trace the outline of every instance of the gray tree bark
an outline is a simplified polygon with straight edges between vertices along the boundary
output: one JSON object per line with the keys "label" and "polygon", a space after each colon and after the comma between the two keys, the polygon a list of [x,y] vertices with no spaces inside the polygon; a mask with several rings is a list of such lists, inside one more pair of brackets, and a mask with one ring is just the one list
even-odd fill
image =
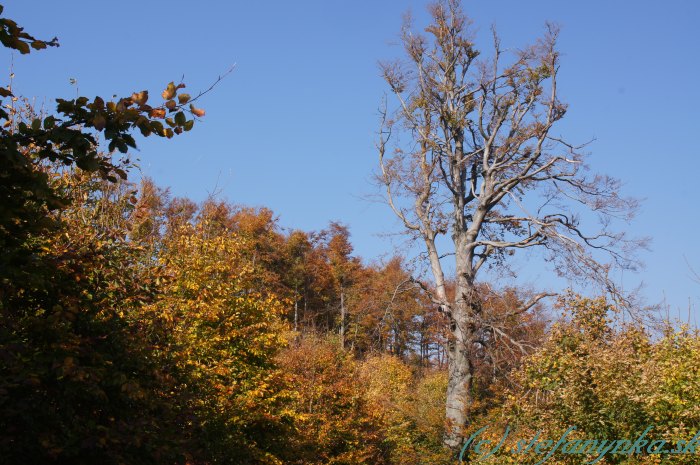
{"label": "gray tree bark", "polygon": [[[446,351],[449,373],[447,393],[445,446],[458,450],[468,423],[474,372],[474,352],[497,340],[523,348],[488,315],[483,315],[477,288],[477,278],[484,265],[507,267],[507,258],[518,250],[537,247],[568,276],[588,282],[598,282],[622,304],[629,303],[608,276],[611,267],[633,268],[637,263],[629,253],[644,243],[611,230],[614,218],[631,219],[637,207],[637,201],[619,196],[620,181],[602,175],[590,176],[585,173],[584,157],[579,148],[552,134],[552,128],[567,112],[556,91],[560,56],[556,49],[557,29],[548,25],[544,37],[535,44],[513,54],[512,60],[505,65],[498,35],[493,34],[493,57],[485,60],[474,47],[468,21],[457,0],[443,0],[429,8],[433,19],[428,37],[413,33],[410,22],[403,27],[401,36],[407,60],[381,64],[383,75],[398,103],[391,113],[384,102],[378,147],[380,167],[377,181],[385,190],[384,199],[412,236],[424,244],[433,283],[417,282],[449,320],[449,336]],[[602,219],[597,229],[590,233],[583,229],[572,205],[590,209]],[[524,314],[552,293],[540,292],[502,317],[507,318]],[[443,262],[453,256],[455,296],[448,295]],[[449,253],[440,255],[437,238],[451,234]],[[606,252],[611,261],[602,262],[590,251]]]}

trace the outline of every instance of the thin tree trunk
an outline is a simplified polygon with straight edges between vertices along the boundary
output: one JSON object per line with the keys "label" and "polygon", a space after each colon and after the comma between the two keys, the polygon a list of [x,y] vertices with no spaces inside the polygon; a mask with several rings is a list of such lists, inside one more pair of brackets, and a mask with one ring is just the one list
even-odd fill
{"label": "thin tree trunk", "polygon": [[298,301],[299,297],[298,295],[297,288],[295,285],[295,289],[294,296],[295,294],[294,314],[294,332],[298,331]]}
{"label": "thin tree trunk", "polygon": [[345,330],[346,330],[345,326],[346,314],[344,294],[344,290],[341,286],[340,299],[341,320],[340,325],[340,342],[341,348],[345,348]]}

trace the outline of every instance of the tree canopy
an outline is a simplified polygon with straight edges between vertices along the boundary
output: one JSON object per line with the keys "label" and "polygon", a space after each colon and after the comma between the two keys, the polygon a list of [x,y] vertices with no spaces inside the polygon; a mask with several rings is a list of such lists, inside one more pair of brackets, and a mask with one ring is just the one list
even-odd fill
{"label": "tree canopy", "polygon": [[[557,47],[558,29],[550,23],[537,43],[508,54],[494,29],[491,56],[485,56],[473,40],[470,24],[458,0],[443,0],[429,6],[432,23],[425,29],[426,34],[417,33],[408,19],[400,34],[406,59],[381,64],[381,72],[397,103],[390,109],[384,104],[378,146],[380,169],[378,180],[385,192],[385,200],[403,224],[408,233],[423,243],[433,278],[432,298],[451,322],[448,355],[450,369],[446,413],[452,426],[445,440],[448,446],[458,449],[468,417],[476,354],[488,350],[495,339],[518,346],[518,341],[504,332],[501,318],[486,312],[476,289],[478,276],[485,267],[505,268],[511,255],[522,249],[542,249],[561,275],[597,283],[621,302],[628,302],[609,275],[612,266],[632,268],[637,264],[631,252],[643,245],[643,241],[629,239],[624,231],[613,231],[613,219],[633,217],[638,202],[620,195],[620,182],[608,176],[587,174],[582,149],[553,132],[568,108],[557,92],[560,63]],[[503,316],[526,313],[550,292],[538,292]],[[576,212],[577,206],[590,210],[600,218],[599,229],[591,228]],[[448,297],[445,258],[454,259],[455,293]],[[439,237],[448,235],[450,242],[445,251]],[[606,252],[610,261],[601,260],[601,252]]]}

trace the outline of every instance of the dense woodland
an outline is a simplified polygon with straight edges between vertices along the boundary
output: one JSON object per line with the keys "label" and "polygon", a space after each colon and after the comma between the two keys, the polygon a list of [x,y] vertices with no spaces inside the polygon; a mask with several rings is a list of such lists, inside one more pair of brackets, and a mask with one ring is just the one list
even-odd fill
{"label": "dense woodland", "polygon": [[[55,114],[41,114],[5,87],[0,92],[9,104],[0,110],[0,157],[0,464],[51,464],[453,464],[459,450],[445,448],[445,411],[450,323],[430,284],[420,279],[407,256],[374,261],[354,255],[349,225],[331,221],[323,231],[289,231],[269,209],[238,205],[213,197],[201,203],[174,196],[148,178],[134,182],[137,171],[128,158],[133,132],[170,138],[190,130],[204,113],[180,85],[170,83],[162,93],[163,104],[149,104],[145,91],[109,103],[100,98],[60,100]],[[463,439],[488,425],[483,435],[498,443],[507,424],[522,437],[558,438],[572,425],[578,426],[570,438],[635,438],[652,424],[651,436],[672,442],[692,439],[700,427],[700,334],[670,321],[652,328],[606,297],[584,297],[571,292],[513,313],[532,299],[533,291],[478,281],[476,287],[482,318],[499,324],[480,328],[468,353],[473,380]],[[30,36],[9,19],[1,19],[0,36],[3,45],[24,54],[56,45]],[[607,455],[598,464],[700,463],[693,453],[667,456],[644,453]],[[479,461],[486,463],[538,463],[542,455],[513,456],[504,451]],[[547,463],[580,464],[597,457],[555,454]],[[456,280],[446,278],[445,294],[454,300]],[[477,459],[480,455],[468,450],[461,460]]]}

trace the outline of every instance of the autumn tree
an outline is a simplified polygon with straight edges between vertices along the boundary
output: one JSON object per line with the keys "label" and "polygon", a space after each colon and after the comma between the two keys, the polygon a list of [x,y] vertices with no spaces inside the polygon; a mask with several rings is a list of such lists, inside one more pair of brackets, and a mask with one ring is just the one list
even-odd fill
{"label": "autumn tree", "polygon": [[289,262],[288,273],[285,280],[292,291],[292,298],[294,303],[293,314],[291,318],[294,331],[298,331],[300,319],[299,304],[302,297],[306,282],[306,268],[307,257],[312,247],[307,234],[302,231],[296,230],[289,234],[285,242],[284,250]]}
{"label": "autumn tree", "polygon": [[153,255],[163,232],[166,220],[165,213],[165,204],[168,203],[168,191],[157,187],[152,179],[145,177],[141,181],[138,191],[138,198],[129,219],[130,239],[148,247]]}
{"label": "autumn tree", "polygon": [[[185,84],[169,83],[162,93],[162,102],[150,103],[147,90],[111,100],[100,98],[57,99],[55,109],[40,114],[29,106],[18,112],[19,98],[8,88],[0,88],[0,95],[4,100],[0,113],[0,276],[0,427],[0,445],[5,463],[137,463],[172,462],[183,454],[168,421],[171,407],[157,395],[162,388],[156,359],[151,358],[138,327],[131,326],[130,315],[156,296],[156,270],[144,266],[140,248],[126,242],[132,196],[118,180],[126,178],[130,163],[112,154],[125,154],[136,145],[135,132],[169,138],[191,129],[195,120],[186,115],[203,116],[204,112],[191,104],[195,99],[181,91]],[[24,54],[58,45],[57,38],[49,41],[34,38],[12,19],[1,17],[0,40],[3,46]]]}
{"label": "autumn tree", "polygon": [[290,292],[294,302],[293,313],[290,318],[295,331],[312,331],[316,329],[330,329],[329,324],[322,323],[326,320],[327,309],[335,299],[335,284],[326,255],[323,237],[317,233],[309,233],[297,230],[287,235],[282,253],[285,257],[286,263],[283,279]]}
{"label": "autumn tree", "polygon": [[360,267],[359,259],[351,256],[353,251],[353,247],[350,241],[350,236],[349,229],[345,226],[336,222],[331,222],[328,232],[327,253],[331,270],[336,286],[339,297],[339,334],[341,347],[345,346],[348,312],[346,299],[349,287],[353,284],[354,278]]}
{"label": "autumn tree", "polygon": [[[572,425],[577,427],[567,438],[574,441],[595,438],[637,438],[646,430],[648,439],[667,441],[666,451],[682,440],[687,444],[696,434],[700,425],[699,393],[697,387],[700,377],[699,361],[700,339],[697,331],[665,322],[657,333],[637,322],[623,321],[623,313],[603,297],[592,299],[568,293],[559,298],[556,305],[562,316],[552,327],[540,348],[527,357],[522,367],[513,373],[517,381],[503,401],[489,412],[475,419],[471,432],[485,425],[511,425],[512,443],[524,437],[533,437],[539,430],[542,437],[561,437]],[[698,463],[694,453],[661,455],[650,453],[646,447],[632,452],[609,453],[601,463],[638,465],[655,463],[686,464]],[[537,454],[515,455],[505,452],[483,462],[489,464],[517,463],[534,464],[542,460]],[[599,453],[591,452],[572,455],[557,454],[549,459],[550,463],[575,464],[594,461]],[[492,436],[487,439],[500,439],[498,428],[490,428]]]}
{"label": "autumn tree", "polygon": [[[0,107],[0,177],[4,180],[0,187],[0,246],[6,251],[0,260],[0,278],[8,278],[19,265],[32,262],[26,241],[29,235],[47,230],[56,225],[48,214],[65,207],[68,199],[60,197],[52,188],[45,172],[38,168],[43,163],[58,163],[67,166],[75,166],[87,172],[98,173],[102,179],[113,182],[126,178],[125,166],[112,153],[125,154],[137,145],[133,134],[138,131],[144,136],[154,135],[169,138],[192,129],[196,117],[204,116],[204,111],[195,107],[193,102],[203,94],[193,97],[182,91],[186,84],[170,82],[162,93],[162,102],[150,103],[147,89],[128,96],[108,101],[99,96],[92,98],[56,99],[55,111],[42,115],[14,111],[14,105],[7,104]],[[0,18],[0,40],[3,46],[23,54],[59,45],[56,38],[49,41],[38,39],[28,33],[14,21],[8,18]],[[16,102],[18,98],[9,88],[1,87],[0,97]],[[99,139],[105,142],[106,150],[100,150]]]}
{"label": "autumn tree", "polygon": [[383,449],[384,431],[376,416],[371,414],[368,403],[362,396],[363,386],[359,378],[358,364],[350,352],[342,349],[335,340],[308,334],[278,356],[280,366],[289,374],[290,382],[297,395],[289,407],[297,416],[297,434],[291,437],[290,456],[286,463],[317,465],[329,463],[340,464],[388,464]]}
{"label": "autumn tree", "polygon": [[219,230],[214,236],[205,215],[200,221],[185,225],[176,233],[164,239],[158,259],[165,275],[161,288],[161,296],[155,303],[141,308],[139,322],[148,329],[147,339],[166,372],[177,379],[171,391],[162,394],[180,410],[177,424],[185,425],[183,433],[193,437],[201,462],[231,460],[237,463],[277,464],[273,450],[284,442],[286,424],[292,422],[283,407],[290,397],[272,359],[284,345],[285,325],[280,318],[285,305],[268,290],[257,290],[264,277],[248,252],[253,248],[246,238],[230,230]]}
{"label": "autumn tree", "polygon": [[361,354],[372,352],[385,351],[406,359],[420,359],[421,355],[410,356],[421,351],[422,344],[428,344],[431,338],[429,334],[439,323],[433,324],[423,317],[429,314],[432,303],[427,300],[424,293],[412,283],[410,270],[402,258],[395,256],[386,261],[367,265],[358,270],[353,286],[349,291],[348,322],[348,337],[349,347],[356,350]]}
{"label": "autumn tree", "polygon": [[55,226],[38,234],[34,231],[21,256],[30,256],[32,262],[2,269],[4,280],[10,272],[17,278],[3,282],[0,304],[0,440],[4,463],[155,463],[157,454],[162,459],[173,459],[181,453],[178,433],[174,433],[170,405],[158,395],[163,386],[159,381],[160,370],[137,328],[131,326],[130,318],[141,304],[153,301],[157,292],[154,280],[159,275],[155,269],[139,266],[142,250],[123,241],[125,229],[118,219],[126,216],[117,211],[129,204],[127,195],[111,189],[114,185],[78,170],[65,173],[46,172],[52,190],[70,202],[70,207],[50,216]]}
{"label": "autumn tree", "polygon": [[[446,414],[450,426],[444,444],[455,449],[461,442],[460,433],[468,421],[474,377],[473,356],[483,342],[478,335],[486,331],[509,343],[510,335],[500,333],[500,324],[487,315],[477,292],[477,276],[486,268],[507,266],[507,259],[518,249],[540,249],[562,274],[600,284],[607,290],[620,295],[608,275],[611,266],[634,267],[627,252],[640,244],[611,229],[613,218],[631,219],[637,203],[619,195],[620,182],[605,175],[588,175],[582,149],[557,135],[554,129],[568,109],[557,94],[560,57],[557,47],[558,28],[548,24],[544,36],[533,45],[507,54],[494,31],[492,55],[484,58],[474,43],[472,30],[458,0],[444,0],[430,7],[432,22],[425,30],[427,34],[414,33],[409,19],[400,33],[406,59],[380,66],[396,102],[395,108],[384,107],[378,150],[381,169],[377,178],[385,190],[386,200],[411,235],[423,243],[434,280],[432,298],[450,320],[450,336],[448,346],[449,381],[447,391]],[[501,316],[506,317],[525,313],[548,294],[539,292]],[[602,220],[598,228],[589,230],[574,211],[580,206]],[[453,259],[455,290],[453,297],[446,292],[446,258]]]}

